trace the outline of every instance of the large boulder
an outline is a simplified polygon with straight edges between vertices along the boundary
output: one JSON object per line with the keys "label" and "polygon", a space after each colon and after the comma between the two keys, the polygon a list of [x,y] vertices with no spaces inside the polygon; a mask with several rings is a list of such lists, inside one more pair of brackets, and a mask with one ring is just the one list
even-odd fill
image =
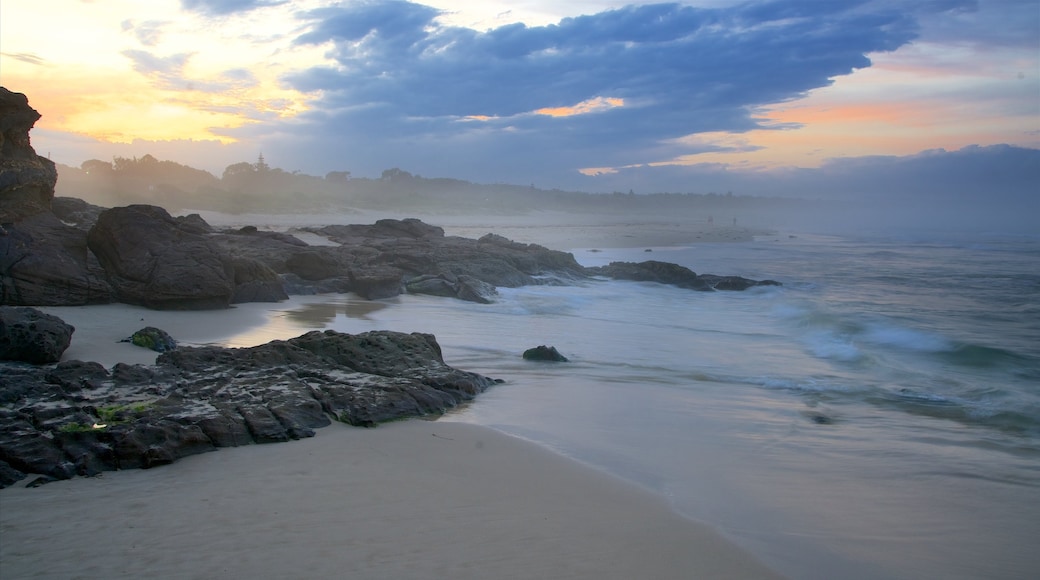
{"label": "large boulder", "polygon": [[402,418],[441,413],[480,393],[497,381],[451,367],[444,362],[440,347],[432,335],[377,331],[357,335],[315,331],[296,338],[248,348],[182,347],[160,354],[155,366],[117,364],[110,372],[96,363],[65,361],[50,368],[0,363],[0,488],[31,472],[59,479],[117,469],[144,468],[167,464],[181,457],[229,446],[286,441],[310,436],[334,420],[361,427]]}
{"label": "large boulder", "polygon": [[231,302],[235,304],[250,302],[276,302],[287,299],[288,297],[281,279],[277,273],[263,263],[258,260],[241,256],[232,258],[235,287]]}
{"label": "large boulder", "polygon": [[522,354],[522,358],[526,360],[548,362],[569,362],[569,360],[557,350],[555,346],[538,345],[539,346],[528,349]]}
{"label": "large boulder", "polygon": [[26,95],[0,87],[0,228],[34,214],[49,211],[57,176],[55,164],[48,159],[37,155],[30,143],[29,132],[41,115],[29,105]]}
{"label": "large boulder", "polygon": [[96,259],[88,249],[85,232],[63,223],[50,212],[41,212],[6,226],[6,235],[0,235],[0,304],[34,306],[81,305],[112,302],[113,291]]}
{"label": "large boulder", "polygon": [[20,361],[35,364],[43,364],[57,362],[70,344],[74,328],[59,318],[29,307],[0,306],[0,360]]}
{"label": "large boulder", "polygon": [[235,269],[231,257],[202,233],[196,223],[175,220],[165,209],[148,205],[132,205],[107,210],[101,214],[87,237],[88,245],[104,268],[113,287],[118,301],[158,309],[211,309],[228,307],[234,294],[235,284]]}

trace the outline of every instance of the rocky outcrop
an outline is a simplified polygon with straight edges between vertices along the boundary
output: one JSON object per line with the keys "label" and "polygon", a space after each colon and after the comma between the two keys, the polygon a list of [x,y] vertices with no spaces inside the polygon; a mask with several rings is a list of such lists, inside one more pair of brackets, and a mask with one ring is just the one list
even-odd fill
{"label": "rocky outcrop", "polygon": [[35,214],[49,211],[57,176],[55,164],[48,159],[37,155],[30,143],[29,132],[41,115],[29,105],[26,95],[0,87],[0,228]]}
{"label": "rocky outcrop", "polygon": [[57,174],[52,162],[35,154],[29,142],[29,130],[40,117],[24,95],[0,89],[0,305],[79,305],[117,301],[160,309],[222,309],[234,303],[283,300],[290,294],[339,293],[353,292],[367,299],[389,298],[406,291],[452,297],[481,303],[494,302],[498,287],[516,287],[539,284],[567,284],[596,275],[635,280],[651,280],[700,290],[745,288],[762,283],[737,277],[699,276],[678,266],[659,263],[617,264],[585,270],[570,254],[489,234],[477,240],[446,236],[443,229],[415,219],[384,219],[368,225],[331,225],[307,230],[332,240],[336,246],[312,246],[286,233],[261,231],[252,225],[219,233],[197,214],[174,218],[161,208],[144,204],[105,210],[74,198],[53,198]]}
{"label": "rocky outcrop", "polygon": [[36,364],[57,362],[70,344],[74,328],[57,317],[43,313],[31,307],[20,307],[0,306],[0,360],[21,361]]}
{"label": "rocky outcrop", "polygon": [[94,255],[88,249],[84,232],[62,222],[51,212],[40,212],[5,226],[6,235],[0,235],[0,304],[34,306],[81,305],[112,302],[113,291]]}
{"label": "rocky outcrop", "polygon": [[699,291],[730,290],[744,290],[753,286],[775,286],[781,283],[771,280],[757,281],[735,276],[699,275],[687,268],[676,264],[656,261],[646,261],[641,263],[623,262],[613,262],[609,265],[587,269],[591,275],[603,276],[615,279],[666,284]]}
{"label": "rocky outcrop", "polygon": [[445,297],[450,297],[478,303],[488,304],[494,302],[498,292],[494,286],[468,275],[455,276],[444,274],[440,275],[424,275],[413,278],[405,282],[407,292],[415,294],[424,294]]}
{"label": "rocky outcrop", "polygon": [[232,304],[255,302],[277,302],[288,298],[283,282],[276,272],[258,260],[240,256],[232,257],[232,264],[234,272],[234,290],[231,300]]}
{"label": "rocky outcrop", "polygon": [[72,226],[84,232],[88,232],[93,227],[101,213],[108,208],[95,205],[74,197],[55,196],[51,202],[51,212],[66,225]]}
{"label": "rocky outcrop", "polygon": [[309,436],[333,420],[359,426],[372,426],[395,419],[442,413],[494,385],[495,380],[446,365],[435,337],[427,334],[378,331],[355,335],[315,331],[287,341],[276,341],[252,348],[182,347],[160,355],[155,366],[117,365],[110,370],[92,362],[70,361],[48,366],[5,364],[0,370],[0,475],[10,479],[11,472],[40,474],[59,479],[117,469],[154,467],[190,455],[228,446],[285,441]]}
{"label": "rocky outcrop", "polygon": [[35,306],[71,304],[76,305],[110,301],[111,289],[100,274],[95,262],[91,262],[83,234],[59,220],[50,210],[57,174],[54,163],[37,155],[30,144],[29,131],[41,115],[29,106],[26,96],[0,87],[0,304]]}
{"label": "rocky outcrop", "polygon": [[235,272],[231,257],[205,236],[197,225],[178,221],[160,207],[145,205],[132,205],[108,210],[101,214],[87,237],[89,247],[104,268],[118,301],[158,309],[211,309],[228,307],[234,294]]}

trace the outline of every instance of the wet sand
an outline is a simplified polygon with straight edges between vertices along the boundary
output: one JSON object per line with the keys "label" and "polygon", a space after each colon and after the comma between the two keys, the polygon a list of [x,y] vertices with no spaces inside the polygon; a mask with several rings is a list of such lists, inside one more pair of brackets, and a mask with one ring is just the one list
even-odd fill
{"label": "wet sand", "polygon": [[676,515],[659,498],[602,473],[518,439],[476,425],[410,420],[364,429],[335,425],[320,430],[314,438],[295,442],[220,450],[150,470],[124,471],[27,488],[0,489],[0,576],[7,578],[321,578],[625,578],[771,578],[777,576],[709,528]]}

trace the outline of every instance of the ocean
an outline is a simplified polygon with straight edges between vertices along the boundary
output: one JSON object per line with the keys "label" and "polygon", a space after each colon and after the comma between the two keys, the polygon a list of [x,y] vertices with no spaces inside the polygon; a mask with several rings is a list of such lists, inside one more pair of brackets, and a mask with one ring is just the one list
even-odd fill
{"label": "ocean", "polygon": [[[1040,569],[1040,351],[1040,237],[981,234],[968,236],[816,235],[782,233],[745,242],[630,249],[571,249],[578,261],[588,266],[653,259],[681,264],[699,272],[778,280],[784,286],[754,288],[744,292],[699,292],[646,283],[598,280],[570,286],[546,285],[500,290],[499,300],[490,306],[412,294],[374,303],[347,296],[297,297],[274,308],[267,324],[228,341],[233,346],[292,336],[309,329],[328,328],[351,333],[380,329],[436,334],[449,364],[506,381],[441,420],[478,423],[525,439],[659,494],[679,513],[712,526],[782,573],[799,579],[968,578],[1035,578]],[[535,363],[520,358],[524,349],[551,344],[571,360],[566,363]]]}

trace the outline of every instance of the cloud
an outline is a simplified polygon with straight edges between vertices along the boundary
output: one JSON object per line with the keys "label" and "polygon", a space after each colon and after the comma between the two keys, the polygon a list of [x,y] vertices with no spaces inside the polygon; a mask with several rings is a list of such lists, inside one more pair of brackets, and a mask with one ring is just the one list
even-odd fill
{"label": "cloud", "polygon": [[[358,2],[299,13],[308,29],[295,40],[298,46],[324,46],[332,62],[287,74],[283,79],[290,87],[314,94],[311,113],[295,120],[291,126],[272,127],[267,135],[299,133],[318,143],[351,151],[351,138],[364,143],[364,161],[395,158],[394,164],[420,171],[481,179],[490,176],[471,167],[500,165],[499,155],[508,155],[510,174],[498,178],[523,178],[535,171],[575,172],[584,167],[639,164],[677,157],[692,151],[679,138],[701,132],[741,132],[760,127],[751,112],[754,107],[793,99],[831,83],[831,79],[871,64],[867,54],[893,50],[915,39],[918,28],[915,12],[861,2],[823,2],[801,0],[747,3],[719,8],[700,8],[675,4],[640,5],[565,19],[546,27],[511,24],[484,31],[440,25],[438,9],[407,2]],[[624,103],[620,106],[591,107],[583,114],[548,116],[537,111],[580,109],[588,103]],[[266,137],[250,129],[241,136]]]}
{"label": "cloud", "polygon": [[156,46],[161,40],[163,28],[167,23],[152,20],[140,22],[129,19],[123,21],[121,25],[123,30],[127,32],[132,32],[140,43],[145,46]]}
{"label": "cloud", "polygon": [[47,64],[47,61],[43,58],[35,54],[29,53],[8,53],[4,52],[3,55],[11,58],[31,65],[40,66]]}
{"label": "cloud", "polygon": [[181,5],[185,10],[210,15],[227,15],[242,12],[247,12],[256,9],[284,4],[288,0],[181,0]]}
{"label": "cloud", "polygon": [[[256,86],[258,81],[254,73],[246,68],[236,68],[223,71],[211,79],[190,78],[184,71],[195,53],[179,53],[166,56],[158,56],[147,51],[129,49],[121,53],[132,61],[134,71],[151,79],[159,89],[170,91],[196,91],[204,93],[220,93],[234,89],[241,89]],[[240,102],[243,114],[248,113],[249,102]]]}
{"label": "cloud", "polygon": [[[737,171],[722,164],[674,165],[663,167],[635,166],[585,179],[584,188],[604,191],[628,189],[635,186],[640,193],[663,191],[700,193],[732,191],[736,194],[848,200],[859,200],[869,203],[892,203],[902,206],[932,207],[998,204],[1013,208],[1017,214],[1027,207],[1040,211],[1040,193],[1035,186],[1040,180],[1040,150],[1006,145],[970,146],[953,151],[938,149],[905,156],[867,156],[827,160],[820,168],[787,168],[756,172]],[[655,185],[651,190],[639,187],[642,183]]]}

